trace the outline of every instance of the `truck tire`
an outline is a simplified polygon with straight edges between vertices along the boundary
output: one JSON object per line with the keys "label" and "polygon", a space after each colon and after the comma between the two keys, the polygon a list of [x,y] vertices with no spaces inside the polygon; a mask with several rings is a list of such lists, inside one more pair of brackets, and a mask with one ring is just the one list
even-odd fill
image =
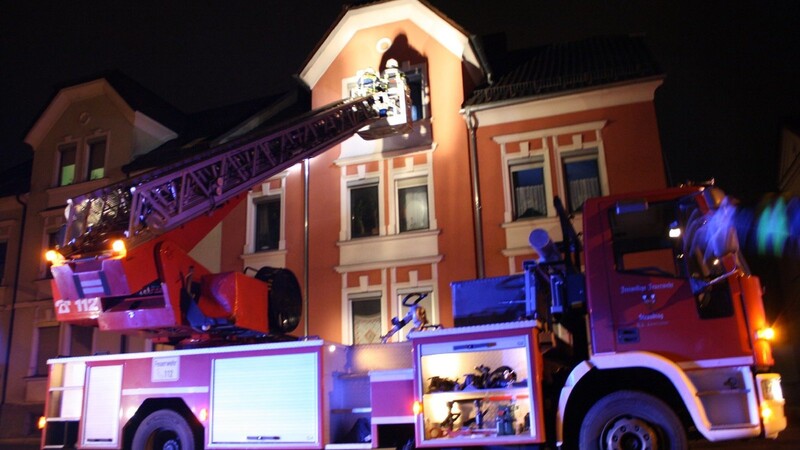
{"label": "truck tire", "polygon": [[584,450],[590,449],[615,450],[683,450],[688,448],[687,436],[682,423],[669,406],[659,399],[651,395],[634,391],[618,391],[603,397],[590,409],[583,421],[579,435],[579,449]]}
{"label": "truck tire", "polygon": [[175,411],[163,409],[154,412],[147,416],[137,428],[132,443],[132,450],[195,450],[194,436],[191,428],[184,418]]}

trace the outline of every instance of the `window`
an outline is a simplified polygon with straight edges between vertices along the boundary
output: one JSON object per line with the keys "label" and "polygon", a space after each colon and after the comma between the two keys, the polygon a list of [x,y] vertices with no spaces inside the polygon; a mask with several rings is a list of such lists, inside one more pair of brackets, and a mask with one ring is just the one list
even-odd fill
{"label": "window", "polygon": [[352,344],[358,344],[379,343],[381,338],[381,296],[370,296],[362,298],[350,298],[350,316]]}
{"label": "window", "polygon": [[513,219],[518,219],[547,216],[547,202],[546,197],[544,168],[541,162],[529,163],[515,164],[510,166],[510,173],[512,205],[514,214]]}
{"label": "window", "polygon": [[[433,308],[433,296],[432,292],[423,290],[411,290],[402,293],[398,293],[397,300],[399,314],[398,317],[402,319],[407,315],[411,307],[403,305],[404,298],[410,295],[409,302],[413,307],[413,303],[418,297],[416,293],[426,294],[428,295],[416,304],[424,309],[428,322],[428,326],[436,324],[435,312]],[[399,330],[396,334],[398,341],[405,341],[409,331],[414,327],[414,322],[409,322],[403,329]]]}
{"label": "window", "polygon": [[611,212],[611,223],[616,270],[643,275],[677,277],[681,274],[680,256],[682,253],[680,240],[670,236],[670,231],[674,226],[676,215],[674,202],[650,203],[647,208],[640,211],[635,211],[620,213]]}
{"label": "window", "polygon": [[77,143],[69,143],[59,147],[59,155],[58,186],[65,186],[75,183],[77,160]]}
{"label": "window", "polygon": [[93,345],[94,327],[85,326],[71,325],[70,328],[70,356],[87,356],[93,354]]}
{"label": "window", "polygon": [[254,233],[255,251],[262,251],[275,250],[279,248],[280,238],[281,212],[281,202],[280,197],[268,197],[259,199],[254,202],[255,210],[255,226]]}
{"label": "window", "polygon": [[592,149],[587,152],[583,152],[579,155],[571,156],[565,156],[562,160],[567,202],[567,206],[570,212],[581,212],[584,201],[589,198],[600,196],[601,192],[599,170],[596,150]]}
{"label": "window", "polygon": [[350,212],[350,223],[351,237],[352,239],[379,235],[379,192],[377,183],[354,185],[349,187]]}
{"label": "window", "polygon": [[410,93],[412,105],[411,109],[412,117],[412,121],[416,121],[430,117],[430,110],[426,91],[427,87],[426,64],[420,64],[403,70]]}
{"label": "window", "polygon": [[425,230],[430,228],[429,219],[428,194],[427,177],[402,180],[397,181],[398,209],[398,216],[399,232],[403,232],[419,230]]}
{"label": "window", "polygon": [[34,371],[31,376],[46,376],[48,373],[47,360],[58,356],[59,332],[59,325],[48,325],[46,326],[38,326],[35,328],[36,338],[36,351]]}
{"label": "window", "polygon": [[93,180],[104,178],[104,173],[106,150],[106,139],[104,138],[95,139],[88,142],[88,167],[87,180]]}

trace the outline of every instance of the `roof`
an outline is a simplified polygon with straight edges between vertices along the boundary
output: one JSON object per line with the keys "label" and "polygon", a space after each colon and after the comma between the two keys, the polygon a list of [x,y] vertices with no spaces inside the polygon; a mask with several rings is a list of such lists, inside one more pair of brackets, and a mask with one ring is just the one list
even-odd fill
{"label": "roof", "polygon": [[25,138],[25,142],[35,149],[53,124],[72,102],[104,94],[116,101],[121,108],[131,114],[131,121],[139,112],[158,124],[158,130],[163,136],[179,132],[184,126],[186,118],[184,114],[154,93],[115,69],[78,80],[73,80],[56,87],[56,91],[41,114],[37,117],[36,121],[30,128]]}
{"label": "roof", "polygon": [[122,168],[125,173],[131,173],[164,166],[196,155],[229,140],[245,135],[259,134],[271,126],[307,112],[310,108],[310,98],[300,86],[296,89],[287,93],[259,98],[195,113],[187,116],[185,125],[178,137],[133,160]]}
{"label": "roof", "polygon": [[514,52],[493,61],[500,73],[494,74],[497,81],[473,91],[463,106],[473,106],[593,88],[600,86],[663,76],[660,69],[640,36],[607,36],[562,43],[556,43]]}

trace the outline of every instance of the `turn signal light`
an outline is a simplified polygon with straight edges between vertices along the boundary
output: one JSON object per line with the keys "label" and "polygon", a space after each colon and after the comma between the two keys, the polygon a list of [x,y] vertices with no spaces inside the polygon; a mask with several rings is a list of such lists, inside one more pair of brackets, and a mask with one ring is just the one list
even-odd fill
{"label": "turn signal light", "polygon": [[55,265],[63,263],[64,259],[63,257],[58,251],[54,250],[48,250],[45,254],[45,259],[50,263]]}
{"label": "turn signal light", "polygon": [[126,254],[126,247],[124,241],[120,239],[119,239],[112,242],[112,250],[119,256],[124,257]]}
{"label": "turn signal light", "polygon": [[770,341],[774,340],[776,335],[775,330],[771,327],[766,327],[768,328],[763,328],[756,331],[756,338],[762,340]]}
{"label": "turn signal light", "polygon": [[415,416],[420,414],[422,411],[422,404],[418,401],[414,401],[412,407],[413,413]]}
{"label": "turn signal light", "polygon": [[43,430],[45,428],[46,424],[46,417],[44,416],[40,416],[38,419],[37,423],[37,427],[39,430]]}

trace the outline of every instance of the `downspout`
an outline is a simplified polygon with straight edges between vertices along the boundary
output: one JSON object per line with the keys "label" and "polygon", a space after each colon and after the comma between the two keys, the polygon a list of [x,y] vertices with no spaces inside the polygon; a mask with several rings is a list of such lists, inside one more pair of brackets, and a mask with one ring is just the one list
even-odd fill
{"label": "downspout", "polygon": [[309,319],[309,234],[309,178],[309,167],[310,159],[306,158],[303,162],[304,180],[304,234],[303,275],[303,310],[305,314],[304,327],[304,336],[309,336],[309,327],[308,323]]}
{"label": "downspout", "polygon": [[16,305],[18,297],[18,290],[20,275],[21,259],[23,244],[23,239],[26,221],[27,211],[27,203],[21,200],[21,195],[17,193],[16,198],[17,202],[22,206],[22,215],[20,223],[18,246],[18,250],[17,254],[14,281],[14,287],[12,295],[11,309],[9,317],[9,322],[8,337],[7,341],[5,362],[3,374],[2,393],[0,397],[0,405],[4,405],[6,400],[9,372],[10,352],[11,352],[16,310]]}
{"label": "downspout", "polygon": [[472,109],[467,107],[465,113],[465,120],[467,125],[469,138],[469,155],[473,204],[474,240],[476,255],[476,269],[477,279],[485,278],[484,248],[482,225],[482,212],[478,165],[477,144],[476,132],[477,134],[478,121]]}

